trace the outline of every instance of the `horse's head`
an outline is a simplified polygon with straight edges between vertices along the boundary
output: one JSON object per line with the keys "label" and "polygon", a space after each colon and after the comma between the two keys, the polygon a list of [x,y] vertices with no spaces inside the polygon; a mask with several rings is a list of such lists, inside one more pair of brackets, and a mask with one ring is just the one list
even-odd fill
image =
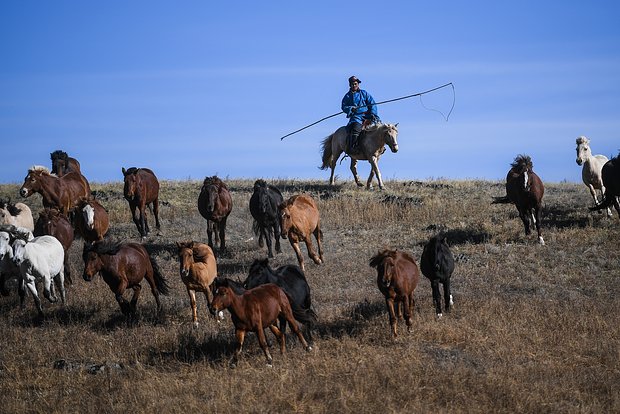
{"label": "horse's head", "polygon": [[424,248],[424,252],[429,254],[427,257],[431,260],[431,264],[436,271],[441,271],[442,263],[445,259],[445,252],[449,250],[446,240],[445,234],[439,234],[438,236],[432,237]]}
{"label": "horse's head", "polygon": [[388,146],[393,153],[396,153],[398,150],[398,144],[397,139],[398,131],[397,126],[398,128],[398,123],[394,124],[384,124],[385,132],[384,131],[385,137],[385,141]]}
{"label": "horse's head", "polygon": [[19,194],[23,197],[28,197],[32,195],[32,194],[41,190],[41,180],[43,176],[49,176],[50,174],[48,169],[44,167],[40,166],[34,166],[30,168],[22,186],[19,191]]}
{"label": "horse's head", "polygon": [[396,254],[396,251],[389,250],[385,250],[379,252],[371,258],[369,265],[376,268],[382,284],[387,287],[389,287],[394,277],[394,266]]}
{"label": "horse's head", "polygon": [[0,261],[3,260],[5,255],[8,254],[10,259],[11,257],[12,259],[12,249],[10,243],[11,238],[8,232],[2,231],[0,231]]}
{"label": "horse's head", "polygon": [[265,272],[271,272],[271,269],[269,265],[269,259],[268,258],[264,259],[255,259],[250,267],[247,278],[243,283],[244,288],[249,289],[253,288],[259,285],[269,282],[265,276]]}
{"label": "horse's head", "polygon": [[209,305],[209,310],[212,315],[217,315],[221,319],[223,319],[223,310],[226,309],[232,305],[233,298],[235,294],[231,288],[227,286],[219,286],[216,290],[212,301],[210,307]]}
{"label": "horse's head", "polygon": [[141,178],[137,173],[139,169],[134,167],[128,169],[122,168],[122,172],[124,176],[124,197],[128,200],[132,200],[140,195],[141,187],[142,187]]}
{"label": "horse's head", "polygon": [[592,156],[591,150],[589,144],[591,141],[584,136],[579,136],[576,140],[577,147],[576,148],[577,155],[576,162],[580,166]]}
{"label": "horse's head", "polygon": [[64,175],[67,171],[69,162],[69,158],[67,153],[61,150],[57,150],[50,154],[51,159],[52,163],[52,173],[60,176]]}
{"label": "horse's head", "polygon": [[193,241],[187,242],[176,242],[178,252],[180,267],[180,273],[182,277],[187,277],[189,274],[191,266],[194,262]]}
{"label": "horse's head", "polygon": [[94,229],[94,219],[95,211],[93,205],[87,202],[81,207],[80,212],[81,213],[87,228],[87,229],[92,230]]}
{"label": "horse's head", "polygon": [[203,193],[205,203],[204,207],[207,213],[210,214],[214,212],[216,205],[218,201],[219,191],[216,185],[212,184],[204,184],[200,192]]}
{"label": "horse's head", "polygon": [[281,237],[285,239],[288,237],[288,233],[292,226],[292,222],[289,205],[285,202],[281,204],[278,207],[280,211],[280,219]]}
{"label": "horse's head", "polygon": [[26,261],[26,241],[21,239],[16,239],[13,243],[12,250],[13,248],[13,256],[12,261],[18,266],[19,266]]}
{"label": "horse's head", "polygon": [[82,255],[84,263],[83,279],[86,281],[91,281],[96,274],[102,269],[103,265],[101,258],[98,252],[99,242],[97,242],[90,245],[86,244],[84,246]]}

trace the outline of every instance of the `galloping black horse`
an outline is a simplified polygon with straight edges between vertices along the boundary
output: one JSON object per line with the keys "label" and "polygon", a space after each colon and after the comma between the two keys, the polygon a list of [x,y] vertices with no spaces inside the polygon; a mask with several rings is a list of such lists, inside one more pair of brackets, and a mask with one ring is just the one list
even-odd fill
{"label": "galloping black horse", "polygon": [[283,197],[281,193],[275,186],[267,184],[264,180],[260,179],[254,183],[254,191],[251,197],[249,205],[251,214],[254,219],[253,229],[255,234],[259,237],[259,246],[263,247],[265,238],[267,246],[269,259],[273,257],[272,246],[272,232],[275,239],[275,248],[277,253],[281,253],[280,240],[280,223],[278,206],[283,203]]}
{"label": "galloping black horse", "polygon": [[[297,321],[304,323],[308,327],[307,331],[308,339],[312,342],[310,330],[317,321],[317,316],[311,306],[311,302],[310,289],[303,271],[296,265],[284,265],[274,270],[269,265],[269,259],[256,259],[250,267],[249,274],[244,283],[245,289],[250,289],[263,284],[273,283],[280,287],[285,292],[289,299],[294,316]],[[286,324],[285,320],[280,329],[284,332]]]}

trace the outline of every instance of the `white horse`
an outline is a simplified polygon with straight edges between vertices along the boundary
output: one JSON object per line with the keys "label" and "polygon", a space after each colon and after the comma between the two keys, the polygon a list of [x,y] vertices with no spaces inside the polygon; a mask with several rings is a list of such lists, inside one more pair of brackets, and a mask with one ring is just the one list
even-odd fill
{"label": "white horse", "polygon": [[31,210],[26,204],[20,202],[13,204],[8,200],[0,200],[0,224],[4,224],[13,225],[19,227],[24,227],[30,231],[34,231],[34,222]]}
{"label": "white horse", "polygon": [[[577,147],[576,150],[577,154],[576,163],[579,165],[583,165],[582,172],[582,179],[584,183],[588,188],[594,200],[594,204],[597,205],[598,201],[596,190],[601,191],[601,201],[603,200],[605,189],[603,184],[601,171],[604,165],[609,159],[603,155],[592,155],[590,144],[590,140],[584,136],[579,136],[576,140]],[[612,213],[610,208],[607,208],[607,215],[611,217]]]}
{"label": "white horse", "polygon": [[49,301],[53,303],[57,302],[51,283],[53,279],[59,290],[62,303],[65,304],[64,269],[64,250],[62,245],[54,236],[44,235],[35,238],[27,242],[21,239],[16,239],[13,243],[13,260],[15,264],[19,266],[21,275],[26,286],[31,292],[36,305],[39,312],[39,316],[43,316],[42,306],[37,291],[35,283],[37,280],[42,279],[44,284],[44,295]]}
{"label": "white horse", "polygon": [[33,240],[33,235],[29,230],[24,228],[19,228],[9,225],[0,225],[0,293],[4,296],[8,296],[10,293],[5,285],[6,281],[14,279],[18,280],[19,286],[18,292],[20,297],[20,305],[23,306],[25,297],[25,287],[21,275],[19,267],[13,261],[13,254],[12,243],[16,237],[21,237],[27,240]]}
{"label": "white horse", "polygon": [[[363,186],[359,179],[356,166],[358,160],[367,160],[371,165],[371,170],[366,185],[368,189],[372,189],[372,180],[374,175],[376,175],[380,189],[384,188],[382,178],[378,166],[378,161],[380,157],[385,151],[385,145],[389,146],[390,150],[394,153],[398,152],[397,134],[398,136],[397,124],[384,124],[378,123],[367,128],[358,138],[360,141],[357,150],[351,154],[347,153],[351,159],[350,168],[354,176],[355,181],[358,186]],[[341,154],[346,150],[347,136],[346,127],[337,128],[335,132],[324,139],[322,145],[322,164],[321,169],[331,168],[330,185],[334,184],[334,173],[336,164]]]}

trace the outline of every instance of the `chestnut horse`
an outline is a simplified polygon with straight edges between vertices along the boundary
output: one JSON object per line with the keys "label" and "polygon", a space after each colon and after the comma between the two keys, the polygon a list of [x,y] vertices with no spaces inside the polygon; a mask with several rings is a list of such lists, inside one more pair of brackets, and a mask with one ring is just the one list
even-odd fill
{"label": "chestnut horse", "polygon": [[[419,281],[419,271],[414,259],[408,254],[404,252],[396,250],[384,250],[379,252],[370,259],[369,265],[377,269],[377,284],[380,291],[384,295],[389,314],[389,319],[393,336],[395,339],[397,336],[397,312],[399,318],[401,315],[401,310],[399,306],[401,303],[404,310],[404,316],[408,331],[411,329],[413,312],[415,303],[414,296],[414,292]],[[397,308],[395,311],[395,304]]]}
{"label": "chestnut horse", "polygon": [[29,171],[19,192],[22,197],[29,197],[35,193],[41,194],[44,207],[57,208],[63,214],[67,216],[70,210],[72,210],[82,197],[90,197],[91,193],[90,186],[83,176],[77,172],[70,172],[61,177],[56,176],[51,174],[47,168],[42,166],[33,166]]}
{"label": "chestnut horse", "polygon": [[150,232],[146,215],[146,207],[152,204],[152,212],[155,218],[156,228],[160,230],[159,213],[159,205],[158,201],[159,193],[159,182],[153,171],[147,168],[140,168],[132,167],[128,169],[122,168],[122,172],[124,176],[124,198],[128,201],[133,220],[142,238],[145,238]]}
{"label": "chestnut horse", "polygon": [[36,236],[50,235],[55,237],[62,245],[64,252],[64,256],[65,276],[69,284],[72,284],[68,251],[72,244],[74,239],[74,230],[68,219],[56,209],[52,208],[44,208],[39,214],[33,233]]}
{"label": "chestnut horse", "polygon": [[214,248],[213,239],[213,233],[215,233],[215,243],[220,243],[219,250],[225,250],[225,232],[227,219],[233,207],[232,198],[228,189],[224,182],[216,176],[205,178],[198,199],[198,209],[201,216],[207,220],[207,225],[208,243],[211,248]]}
{"label": "chestnut horse", "polygon": [[74,221],[76,231],[81,235],[85,242],[90,243],[103,240],[109,228],[109,217],[106,210],[98,201],[93,198],[90,199],[84,198],[80,200],[77,206],[77,210]]}
{"label": "chestnut horse", "polygon": [[526,235],[530,235],[532,223],[536,226],[538,237],[538,241],[541,245],[545,244],[541,232],[540,221],[541,223],[542,201],[544,193],[544,186],[541,180],[533,171],[533,164],[530,157],[526,155],[518,155],[512,164],[506,178],[506,191],[507,195],[503,197],[495,197],[492,204],[499,203],[513,203],[516,207],[520,217],[524,225]]}
{"label": "chestnut horse", "polygon": [[177,242],[178,253],[180,264],[180,272],[181,278],[187,289],[190,301],[194,326],[198,326],[196,299],[195,292],[203,292],[207,301],[207,306],[211,306],[212,298],[211,285],[217,276],[217,268],[216,259],[211,248],[207,244],[191,241],[187,242]]}
{"label": "chestnut horse", "polygon": [[72,171],[77,172],[81,174],[80,164],[75,158],[69,157],[65,151],[60,150],[56,150],[50,154],[52,165],[52,169],[51,173],[61,177],[67,173]]}
{"label": "chestnut horse", "polygon": [[31,210],[26,204],[18,202],[13,205],[9,199],[7,200],[0,200],[0,224],[14,225],[13,226],[26,228],[32,232],[34,229],[34,222]]}
{"label": "chestnut horse", "polygon": [[[323,263],[322,242],[322,232],[320,229],[320,217],[318,209],[315,202],[309,195],[303,194],[293,196],[280,205],[281,235],[284,239],[288,238],[296,254],[301,269],[305,271],[303,257],[299,245],[299,241],[304,241],[307,247],[308,253],[311,259],[317,264]],[[318,257],[313,246],[311,237],[313,234],[317,241],[318,249]]]}
{"label": "chestnut horse", "polygon": [[280,350],[283,355],[286,349],[284,333],[276,325],[276,319],[286,320],[308,352],[312,349],[305,340],[294,318],[289,301],[283,290],[274,284],[265,284],[249,290],[240,295],[235,293],[230,287],[220,286],[216,291],[210,307],[211,313],[215,315],[227,308],[231,314],[236,333],[238,343],[237,348],[231,360],[232,365],[237,361],[242,349],[246,333],[250,331],[256,333],[261,347],[266,357],[268,366],[272,366],[272,357],[269,351],[264,332],[265,328],[269,327],[280,343]]}
{"label": "chestnut horse", "polygon": [[[169,285],[162,275],[155,261],[149,255],[142,244],[131,242],[122,244],[103,241],[84,246],[83,255],[84,266],[83,279],[90,282],[96,274],[100,272],[103,278],[114,294],[123,314],[128,315],[136,314],[136,306],[141,290],[141,281],[146,278],[157,305],[157,311],[161,312],[162,308],[159,297],[160,294],[165,295],[169,294]],[[133,296],[130,303],[123,298],[124,291],[130,287],[133,291]]]}

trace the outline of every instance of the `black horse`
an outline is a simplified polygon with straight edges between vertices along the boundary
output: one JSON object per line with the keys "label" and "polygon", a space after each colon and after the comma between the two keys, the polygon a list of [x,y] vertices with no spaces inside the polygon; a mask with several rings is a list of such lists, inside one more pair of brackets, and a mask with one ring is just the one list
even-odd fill
{"label": "black horse", "polygon": [[[249,274],[243,284],[246,289],[250,289],[263,284],[273,283],[280,287],[286,294],[289,300],[294,316],[296,320],[305,324],[307,328],[307,337],[311,341],[311,337],[310,330],[317,321],[317,316],[311,306],[311,300],[310,289],[303,271],[296,265],[284,265],[274,270],[269,265],[269,259],[256,259],[250,267]],[[284,332],[286,325],[286,321],[281,321],[281,330]]]}
{"label": "black horse", "polygon": [[439,283],[443,284],[445,307],[446,312],[450,312],[450,307],[453,303],[450,286],[451,278],[454,268],[454,258],[447,244],[445,235],[440,234],[431,238],[425,246],[421,258],[420,265],[422,273],[430,280],[432,289],[433,300],[438,318],[442,316],[441,303],[441,296],[439,288]]}
{"label": "black horse", "polygon": [[273,258],[272,245],[272,232],[275,239],[275,248],[277,253],[281,253],[280,240],[280,223],[278,206],[283,203],[283,197],[281,193],[275,186],[268,184],[263,180],[259,179],[254,184],[254,191],[251,197],[249,205],[251,214],[254,219],[253,229],[255,234],[259,237],[259,246],[263,247],[266,238],[268,253],[268,257]]}
{"label": "black horse", "polygon": [[602,202],[593,207],[590,207],[590,210],[599,210],[604,208],[608,208],[613,204],[620,217],[620,204],[618,200],[620,196],[620,154],[605,163],[601,172],[603,184],[605,188],[604,198]]}

